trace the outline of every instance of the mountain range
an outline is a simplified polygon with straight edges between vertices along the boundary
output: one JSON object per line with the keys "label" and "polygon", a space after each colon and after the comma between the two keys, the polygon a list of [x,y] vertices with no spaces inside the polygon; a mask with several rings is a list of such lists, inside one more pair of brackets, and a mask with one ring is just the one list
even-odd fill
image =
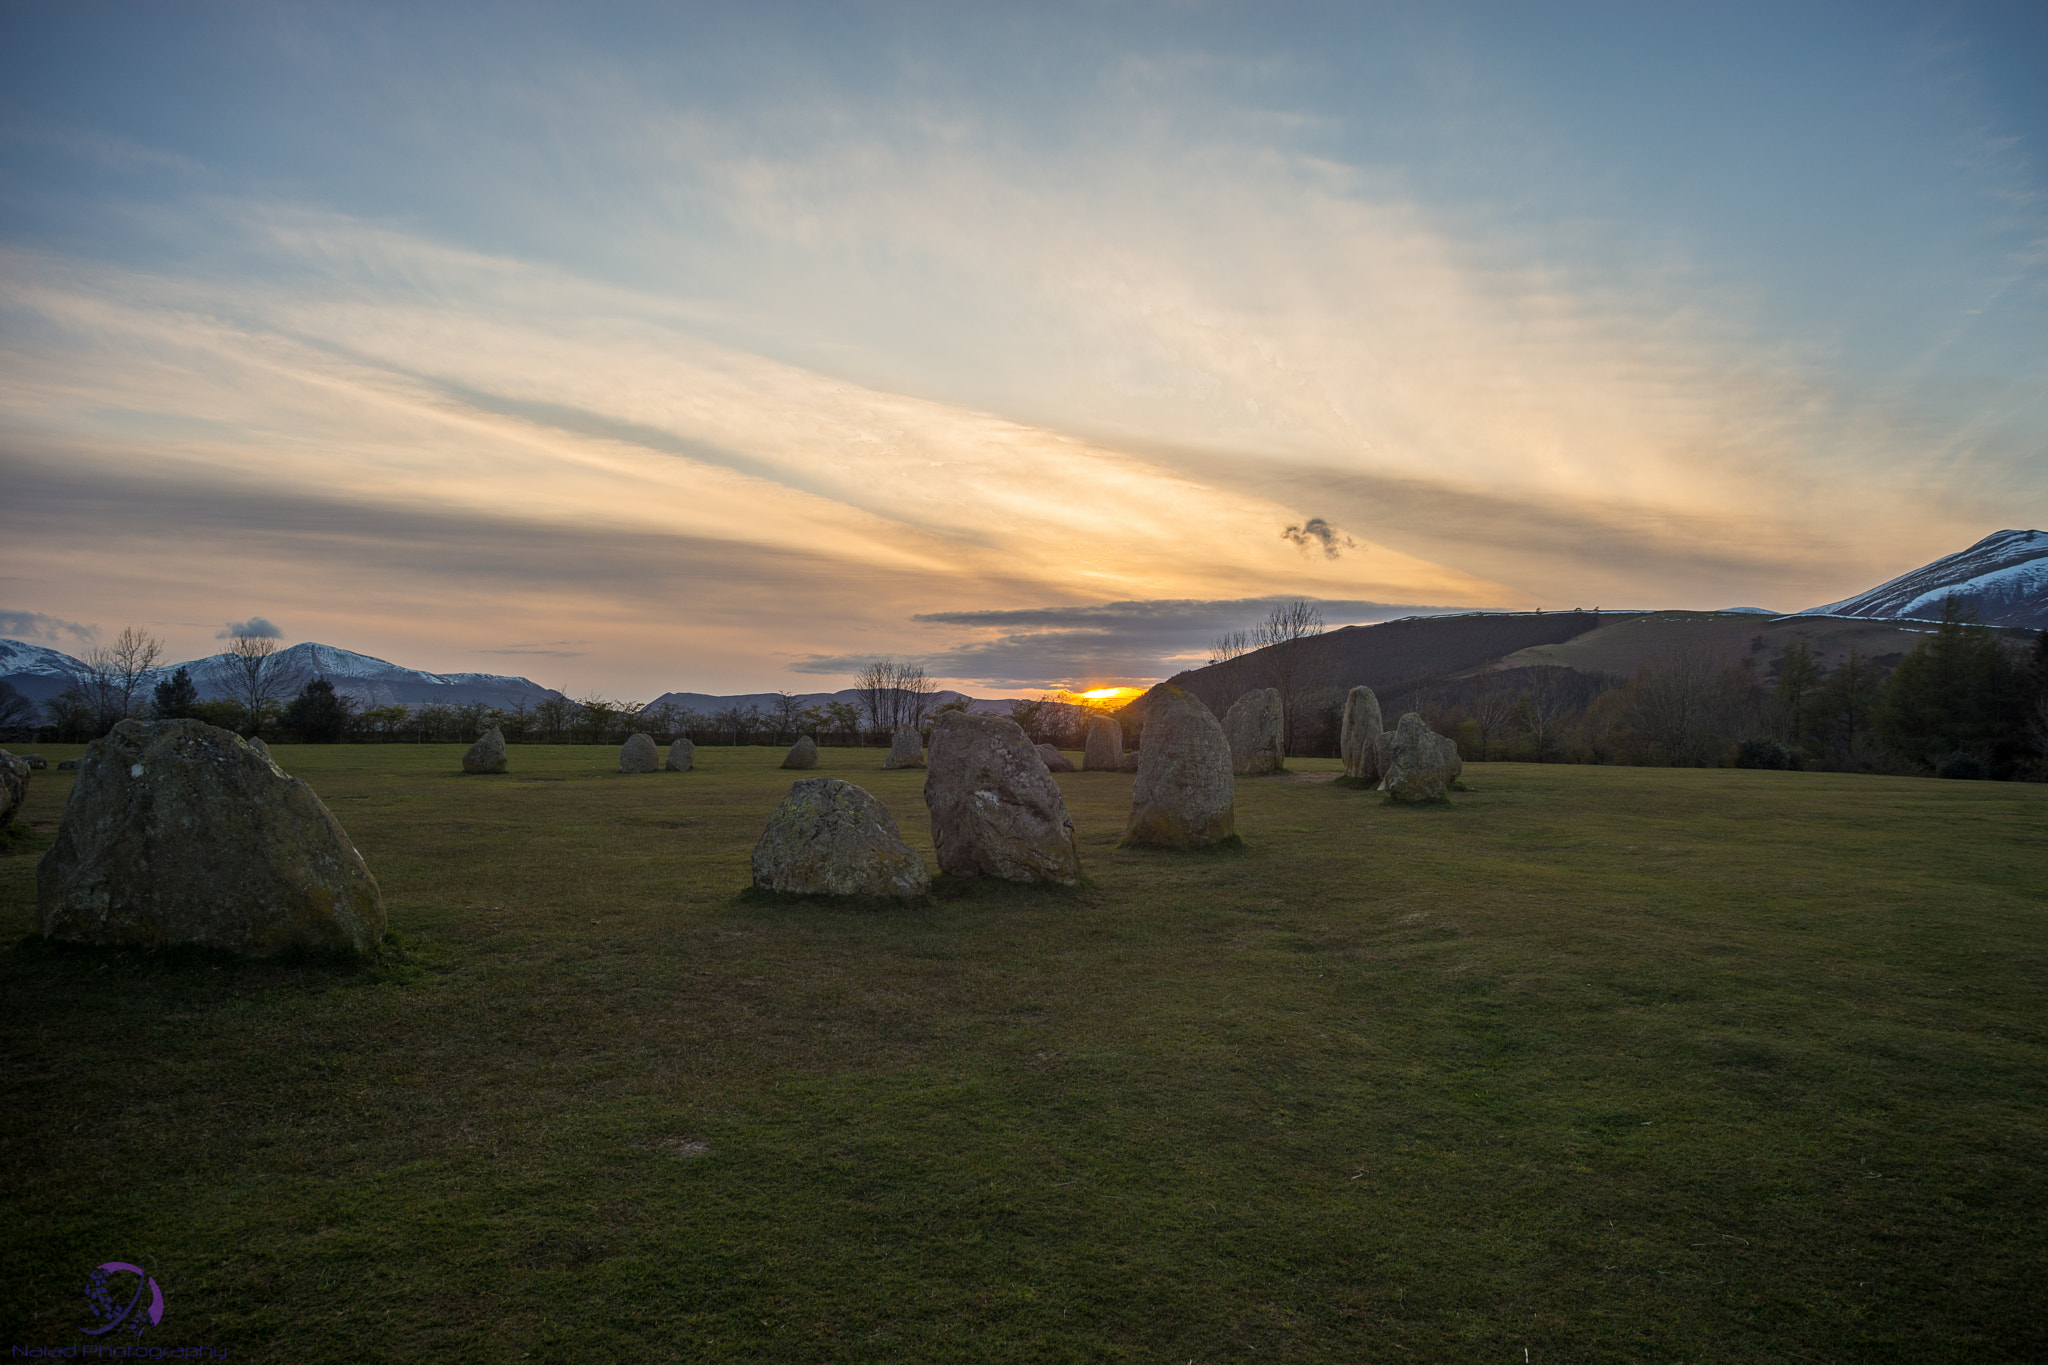
{"label": "mountain range", "polygon": [[[2048,532],[2007,529],[1848,599],[1784,616],[1753,607],[1716,612],[1483,613],[1415,618],[1332,631],[1320,638],[1348,680],[1395,691],[1482,667],[1558,666],[1624,673],[1657,651],[1701,645],[1716,651],[1778,647],[1795,635],[1805,637],[1824,661],[1852,647],[1879,661],[1904,653],[1952,595],[1987,624],[2011,628],[2048,629]],[[484,703],[510,709],[565,695],[524,677],[471,672],[433,673],[309,641],[277,652],[276,665],[294,690],[302,681],[323,676],[360,706]],[[61,694],[85,665],[68,654],[34,643],[0,638],[0,678],[33,702]],[[220,654],[157,670],[144,681],[147,688],[185,667],[204,698],[228,696],[233,655]],[[668,692],[655,700],[709,715],[731,707],[772,709],[780,693],[732,695]],[[973,699],[951,691],[938,693],[936,702],[966,699],[973,710],[1003,712],[1008,699]],[[799,695],[804,706],[855,701],[857,693],[850,689]],[[1205,668],[1178,675],[1176,682],[1223,685],[1226,675]]]}

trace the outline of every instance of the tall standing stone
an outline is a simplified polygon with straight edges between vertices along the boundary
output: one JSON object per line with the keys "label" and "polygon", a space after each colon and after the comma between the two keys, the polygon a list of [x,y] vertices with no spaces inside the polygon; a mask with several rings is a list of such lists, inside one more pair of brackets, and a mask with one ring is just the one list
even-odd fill
{"label": "tall standing stone", "polygon": [[465,753],[462,760],[462,768],[465,773],[503,773],[507,767],[507,753],[505,741],[500,730],[492,728],[479,737]]}
{"label": "tall standing stone", "polygon": [[1222,725],[1229,746],[1233,774],[1253,775],[1275,772],[1285,765],[1285,716],[1280,693],[1273,687],[1246,692],[1226,712]]}
{"label": "tall standing stone", "polygon": [[1408,804],[1439,802],[1447,799],[1449,780],[1441,736],[1432,731],[1416,712],[1403,713],[1394,734],[1390,763],[1384,787],[1393,801]]}
{"label": "tall standing stone", "polygon": [[1234,835],[1234,784],[1230,746],[1219,722],[1199,700],[1176,686],[1162,683],[1149,694],[1130,818],[1124,839],[1126,844],[1189,848],[1211,845]]}
{"label": "tall standing stone", "polygon": [[686,772],[692,769],[694,761],[694,743],[685,736],[677,736],[670,744],[666,758],[665,767],[667,771]]}
{"label": "tall standing stone", "polygon": [[1016,881],[1073,884],[1080,879],[1080,863],[1071,822],[1059,788],[1022,728],[1010,718],[950,711],[940,715],[928,745],[925,795],[939,867],[951,875],[985,875]]}
{"label": "tall standing stone", "polygon": [[621,773],[636,774],[655,772],[658,761],[658,751],[650,734],[636,733],[627,740],[620,750],[619,765]]}
{"label": "tall standing stone", "polygon": [[1343,711],[1340,749],[1345,777],[1376,784],[1382,773],[1377,751],[1377,739],[1384,729],[1382,711],[1376,695],[1371,688],[1362,685],[1351,688],[1347,695]]}
{"label": "tall standing stone", "polygon": [[25,759],[0,750],[0,827],[11,822],[25,800],[32,769]]}
{"label": "tall standing stone", "polygon": [[1083,767],[1085,771],[1120,771],[1123,757],[1122,726],[1113,716],[1097,715],[1089,718],[1086,728]]}
{"label": "tall standing stone", "polygon": [[818,750],[815,740],[808,736],[804,736],[791,746],[784,760],[780,766],[785,769],[806,770],[816,767],[818,756]]}
{"label": "tall standing stone", "polygon": [[751,856],[754,886],[787,894],[915,898],[930,889],[930,875],[920,855],[903,841],[893,816],[879,800],[859,787],[836,778],[814,777],[797,780],[771,817]]}
{"label": "tall standing stone", "polygon": [[921,736],[915,727],[906,726],[896,730],[893,735],[890,750],[882,765],[887,770],[919,768],[924,766],[924,751]]}
{"label": "tall standing stone", "polygon": [[88,748],[62,816],[57,839],[37,865],[38,928],[47,937],[86,943],[147,945],[196,944],[263,956],[290,947],[368,951],[382,940],[386,921],[377,882],[334,817],[304,782],[285,774],[231,732],[186,719],[160,722],[124,721]]}

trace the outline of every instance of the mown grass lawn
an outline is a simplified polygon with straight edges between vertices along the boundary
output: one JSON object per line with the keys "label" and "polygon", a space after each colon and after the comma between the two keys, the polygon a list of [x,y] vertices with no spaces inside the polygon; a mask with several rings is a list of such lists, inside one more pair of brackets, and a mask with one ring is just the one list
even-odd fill
{"label": "mown grass lawn", "polygon": [[[0,858],[0,1018],[6,1073],[0,1344],[79,1344],[86,1274],[106,1259],[147,1264],[168,1306],[144,1345],[219,1345],[235,1360],[352,1361],[1966,1361],[2039,1359],[2048,1346],[2047,787],[1786,773],[1473,765],[1454,807],[1412,811],[1318,781],[1240,782],[1241,851],[1194,856],[1117,849],[1131,777],[1061,776],[1094,884],[1076,893],[946,884],[928,905],[884,913],[745,896],[750,845],[790,780],[777,750],[700,748],[697,773],[620,776],[610,748],[514,748],[508,775],[461,777],[456,746],[279,747],[278,759],[320,791],[378,874],[400,948],[372,968],[50,948],[34,938],[33,856]],[[833,750],[820,768],[873,790],[928,852],[919,772],[880,772],[881,750]],[[27,813],[46,845],[70,777],[37,773]]]}

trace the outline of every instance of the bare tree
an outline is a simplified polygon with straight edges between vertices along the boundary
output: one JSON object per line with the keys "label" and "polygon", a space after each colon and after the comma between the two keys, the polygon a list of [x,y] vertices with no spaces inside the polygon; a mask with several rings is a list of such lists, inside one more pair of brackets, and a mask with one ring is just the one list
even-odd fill
{"label": "bare tree", "polygon": [[285,695],[294,689],[297,674],[279,656],[276,639],[237,634],[231,641],[228,653],[229,687],[231,698],[243,708],[246,726],[253,733],[280,708]]}
{"label": "bare tree", "polygon": [[855,689],[860,707],[872,732],[891,733],[902,728],[920,728],[933,705],[937,688],[921,665],[882,657],[865,666],[856,677]]}
{"label": "bare tree", "polygon": [[799,698],[786,690],[781,690],[770,704],[769,713],[775,723],[777,741],[787,738],[792,741],[796,738],[796,732],[801,729],[804,708]]}
{"label": "bare tree", "polygon": [[1500,738],[1514,712],[1516,697],[1501,686],[1495,675],[1489,673],[1481,676],[1470,705],[1470,714],[1477,728],[1480,745],[1479,761],[1490,761],[1492,745]]}
{"label": "bare tree", "polygon": [[1678,651],[1655,659],[1639,669],[1631,684],[1631,702],[1638,729],[1658,758],[1671,765],[1705,765],[1737,737],[1748,689],[1743,675],[1698,651]]}
{"label": "bare tree", "polygon": [[163,654],[162,642],[133,625],[125,627],[112,646],[106,652],[119,688],[122,718],[133,715],[140,709],[140,694],[148,675],[154,671]]}
{"label": "bare tree", "polygon": [[1266,619],[1251,630],[1250,637],[1257,655],[1258,680],[1280,693],[1290,753],[1298,750],[1297,737],[1305,739],[1314,727],[1309,722],[1320,693],[1333,686],[1327,643],[1320,638],[1326,628],[1318,606],[1304,598],[1273,606]]}

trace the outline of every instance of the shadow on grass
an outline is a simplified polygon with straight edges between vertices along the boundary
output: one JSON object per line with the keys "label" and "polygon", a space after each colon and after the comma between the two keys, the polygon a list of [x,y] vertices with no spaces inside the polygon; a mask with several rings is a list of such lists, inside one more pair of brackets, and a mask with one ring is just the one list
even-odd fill
{"label": "shadow on grass", "polygon": [[240,992],[250,989],[323,990],[352,985],[404,984],[430,973],[443,974],[452,969],[438,964],[422,945],[391,933],[367,954],[349,950],[293,947],[267,957],[251,957],[208,946],[183,944],[155,947],[77,944],[31,934],[20,939],[0,957],[0,976],[34,972],[47,982],[66,981],[81,985],[89,981],[149,982],[170,988],[191,984]]}
{"label": "shadow on grass", "polygon": [[750,886],[734,894],[733,903],[747,908],[807,912],[824,910],[858,914],[899,914],[929,910],[940,903],[1022,907],[1050,904],[1067,904],[1084,897],[1095,887],[1092,879],[1084,876],[1076,885],[1014,882],[994,877],[939,874],[935,877],[927,895],[911,898],[856,896],[804,895],[776,892]]}
{"label": "shadow on grass", "polygon": [[1163,857],[1183,857],[1222,858],[1246,855],[1249,851],[1240,835],[1233,833],[1222,839],[1197,847],[1175,847],[1126,841],[1119,843],[1118,847],[1126,851]]}

